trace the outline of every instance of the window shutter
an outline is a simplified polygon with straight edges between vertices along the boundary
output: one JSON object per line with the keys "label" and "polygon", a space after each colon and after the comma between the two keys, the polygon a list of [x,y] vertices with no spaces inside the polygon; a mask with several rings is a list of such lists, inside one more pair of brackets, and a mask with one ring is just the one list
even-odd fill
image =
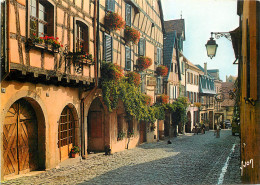
{"label": "window shutter", "polygon": [[125,62],[126,60],[125,65],[125,70],[131,70],[131,49],[129,47],[125,47]]}
{"label": "window shutter", "polygon": [[161,48],[157,48],[157,65],[160,65],[161,63]]}
{"label": "window shutter", "polygon": [[104,57],[106,62],[112,62],[113,60],[113,55],[112,57],[113,53],[113,46],[112,37],[109,35],[105,34],[104,37],[105,37],[104,42],[105,40],[104,45]]}
{"label": "window shutter", "polygon": [[169,95],[170,95],[170,99],[173,99],[174,97],[174,88],[171,84],[170,86],[170,90]]}
{"label": "window shutter", "polygon": [[157,77],[157,94],[160,94],[161,92],[161,81],[160,77]]}
{"label": "window shutter", "polygon": [[139,56],[145,56],[145,39],[143,38],[142,37],[139,41],[139,46],[138,44],[139,48]]}
{"label": "window shutter", "polygon": [[107,5],[106,3],[107,8],[107,12],[108,11],[114,12],[115,10],[115,0],[107,0]]}
{"label": "window shutter", "polygon": [[145,93],[145,81],[146,79],[144,74],[141,74],[141,92],[144,93]]}
{"label": "window shutter", "polygon": [[131,5],[127,4],[125,4],[126,8],[125,6],[125,21],[127,26],[131,26]]}
{"label": "window shutter", "polygon": [[175,100],[177,97],[177,86],[175,86]]}

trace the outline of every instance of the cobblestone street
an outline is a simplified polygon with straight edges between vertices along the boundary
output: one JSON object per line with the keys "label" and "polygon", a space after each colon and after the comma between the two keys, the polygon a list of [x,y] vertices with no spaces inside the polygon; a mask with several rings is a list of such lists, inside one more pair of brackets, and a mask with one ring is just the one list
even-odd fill
{"label": "cobblestone street", "polygon": [[[240,163],[239,150],[239,136],[232,136],[231,130],[222,130],[220,138],[216,138],[213,131],[206,132],[206,135],[186,135],[171,139],[172,144],[167,144],[167,140],[149,144],[144,144],[134,149],[121,152],[108,156],[101,154],[94,154],[86,159],[65,167],[54,169],[32,176],[19,178],[4,182],[3,184],[216,184],[220,183],[227,184],[241,184],[239,167]],[[223,168],[229,155],[230,159],[226,170]],[[234,146],[234,152],[231,151]],[[221,179],[221,172],[223,177]]]}

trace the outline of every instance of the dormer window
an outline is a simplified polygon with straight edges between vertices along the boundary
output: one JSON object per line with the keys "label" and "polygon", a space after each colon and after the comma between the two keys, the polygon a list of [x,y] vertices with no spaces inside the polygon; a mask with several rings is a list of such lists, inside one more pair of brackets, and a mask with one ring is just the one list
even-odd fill
{"label": "dormer window", "polygon": [[36,35],[37,37],[52,36],[54,35],[54,9],[53,5],[46,0],[31,0],[30,3],[30,37],[32,37]]}

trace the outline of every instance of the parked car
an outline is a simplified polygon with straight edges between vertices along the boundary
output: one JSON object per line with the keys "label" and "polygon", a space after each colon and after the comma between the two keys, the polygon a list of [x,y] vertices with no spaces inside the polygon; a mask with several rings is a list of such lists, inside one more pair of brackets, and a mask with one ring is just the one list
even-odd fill
{"label": "parked car", "polygon": [[231,124],[229,120],[225,120],[224,122],[225,124],[225,128],[231,128]]}

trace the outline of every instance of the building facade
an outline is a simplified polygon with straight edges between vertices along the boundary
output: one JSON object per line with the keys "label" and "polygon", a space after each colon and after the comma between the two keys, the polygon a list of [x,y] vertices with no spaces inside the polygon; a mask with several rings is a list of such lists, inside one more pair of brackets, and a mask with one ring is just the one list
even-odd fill
{"label": "building facade", "polygon": [[[149,84],[149,78],[155,78],[154,70],[158,64],[162,63],[163,35],[163,15],[160,1],[136,1],[128,0],[124,1],[106,0],[96,4],[92,1],[70,0],[48,0],[44,1],[34,0],[2,1],[2,13],[1,17],[2,31],[1,57],[5,59],[2,63],[1,96],[1,180],[9,176],[22,174],[38,169],[49,169],[55,167],[61,162],[69,159],[71,148],[76,145],[81,147],[81,156],[86,159],[88,152],[102,152],[108,148],[115,152],[131,148],[143,142],[155,142],[158,138],[158,126],[152,131],[147,123],[134,120],[130,122],[125,119],[125,110],[121,100],[118,105],[116,110],[109,112],[103,102],[102,97],[102,92],[98,84],[101,75],[99,70],[101,63],[96,61],[112,62],[119,65],[125,74],[134,70],[137,58],[141,56],[149,56],[153,62],[149,68],[141,74],[143,82],[142,88],[144,93],[150,95],[155,103],[158,88],[153,84]],[[105,23],[105,17],[109,12],[115,12],[123,18],[128,26],[136,29],[140,32],[141,38],[138,44],[125,43],[124,30],[116,31],[109,30]],[[125,137],[121,140],[117,140],[120,132],[136,131],[132,138]]]}
{"label": "building facade", "polygon": [[260,183],[260,146],[260,106],[259,102],[260,96],[260,58],[259,45],[260,23],[260,2],[255,0],[252,1],[249,0],[237,1],[237,12],[240,17],[240,26],[235,37],[232,38],[233,47],[238,61],[238,84],[237,89],[239,93],[237,94],[239,103],[240,119],[238,122],[240,122],[241,132],[241,174],[243,182],[256,184]]}

